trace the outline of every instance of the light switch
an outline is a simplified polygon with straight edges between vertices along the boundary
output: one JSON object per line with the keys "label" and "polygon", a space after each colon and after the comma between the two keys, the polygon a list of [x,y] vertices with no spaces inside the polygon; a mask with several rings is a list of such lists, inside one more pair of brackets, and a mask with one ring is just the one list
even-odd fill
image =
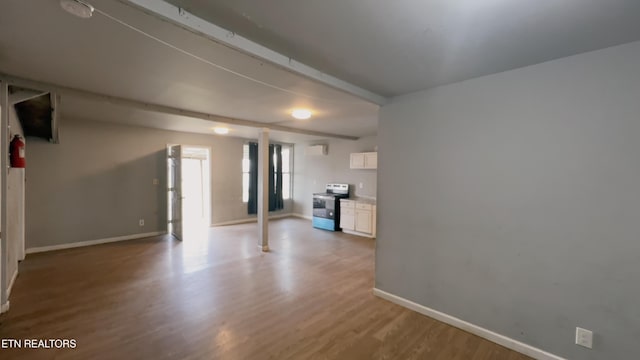
{"label": "light switch", "polygon": [[576,330],[576,344],[587,348],[592,349],[593,333],[592,331],[577,327]]}

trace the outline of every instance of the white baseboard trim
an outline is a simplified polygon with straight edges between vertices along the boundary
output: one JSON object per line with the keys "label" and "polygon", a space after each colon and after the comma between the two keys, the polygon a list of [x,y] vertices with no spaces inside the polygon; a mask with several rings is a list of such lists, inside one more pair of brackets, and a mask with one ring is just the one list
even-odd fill
{"label": "white baseboard trim", "polygon": [[302,214],[296,213],[292,213],[291,216],[304,219],[308,220],[312,220],[312,216],[307,216]]}
{"label": "white baseboard trim", "polygon": [[257,222],[257,219],[244,219],[240,220],[228,221],[224,222],[216,223],[209,225],[212,227],[216,227],[233,225],[249,223],[253,222]]}
{"label": "white baseboard trim", "polygon": [[373,288],[373,294],[379,297],[414,311],[476,335],[500,345],[539,360],[567,360],[559,356],[555,355],[513,339],[452,316],[416,303],[376,288]]}
{"label": "white baseboard trim", "polygon": [[10,296],[12,289],[18,275],[18,269],[16,268],[9,283],[7,290],[7,298]]}
{"label": "white baseboard trim", "polygon": [[350,230],[342,229],[342,232],[353,235],[370,238],[375,239],[375,235],[374,237],[373,235]]}
{"label": "white baseboard trim", "polygon": [[166,234],[166,231],[160,231],[156,232],[153,232],[136,234],[116,237],[86,241],[71,243],[56,245],[32,248],[26,249],[26,254],[30,254],[44,252],[66,249],[96,245],[122,241],[139,239],[144,238],[162,235]]}
{"label": "white baseboard trim", "polygon": [[8,301],[4,304],[0,305],[0,314],[4,313],[8,311],[10,307],[10,302]]}
{"label": "white baseboard trim", "polygon": [[[221,222],[219,223],[211,224],[211,227],[227,226],[232,225],[243,224],[248,223],[257,222],[257,218],[248,218],[246,219],[237,220],[231,221]],[[267,218],[270,220],[285,218],[293,216],[293,214],[289,213],[285,213],[287,214],[283,214],[271,215]]]}

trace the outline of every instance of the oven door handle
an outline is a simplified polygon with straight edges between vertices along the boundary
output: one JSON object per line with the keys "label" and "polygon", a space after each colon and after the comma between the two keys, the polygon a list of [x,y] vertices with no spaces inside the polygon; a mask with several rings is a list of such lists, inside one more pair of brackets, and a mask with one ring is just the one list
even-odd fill
{"label": "oven door handle", "polygon": [[326,200],[333,200],[334,198],[333,196],[319,195],[314,195],[314,199],[315,198]]}

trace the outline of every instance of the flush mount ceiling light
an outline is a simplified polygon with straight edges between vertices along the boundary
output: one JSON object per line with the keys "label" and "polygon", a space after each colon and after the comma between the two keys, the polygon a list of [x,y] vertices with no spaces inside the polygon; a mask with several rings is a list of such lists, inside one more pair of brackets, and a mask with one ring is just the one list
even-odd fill
{"label": "flush mount ceiling light", "polygon": [[78,0],[60,0],[60,5],[63,9],[69,13],[81,18],[89,18],[93,15],[94,7],[82,1]]}
{"label": "flush mount ceiling light", "polygon": [[305,120],[310,118],[312,114],[310,110],[306,109],[296,109],[292,111],[291,115],[295,118],[301,120]]}
{"label": "flush mount ceiling light", "polygon": [[229,128],[225,127],[216,127],[213,129],[216,134],[225,135],[229,133]]}

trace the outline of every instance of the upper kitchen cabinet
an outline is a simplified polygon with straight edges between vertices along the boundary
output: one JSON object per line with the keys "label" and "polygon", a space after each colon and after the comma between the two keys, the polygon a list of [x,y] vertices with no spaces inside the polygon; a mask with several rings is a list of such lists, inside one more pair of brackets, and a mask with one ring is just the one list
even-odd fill
{"label": "upper kitchen cabinet", "polygon": [[377,169],[377,152],[366,152],[362,153],[350,153],[350,169]]}

